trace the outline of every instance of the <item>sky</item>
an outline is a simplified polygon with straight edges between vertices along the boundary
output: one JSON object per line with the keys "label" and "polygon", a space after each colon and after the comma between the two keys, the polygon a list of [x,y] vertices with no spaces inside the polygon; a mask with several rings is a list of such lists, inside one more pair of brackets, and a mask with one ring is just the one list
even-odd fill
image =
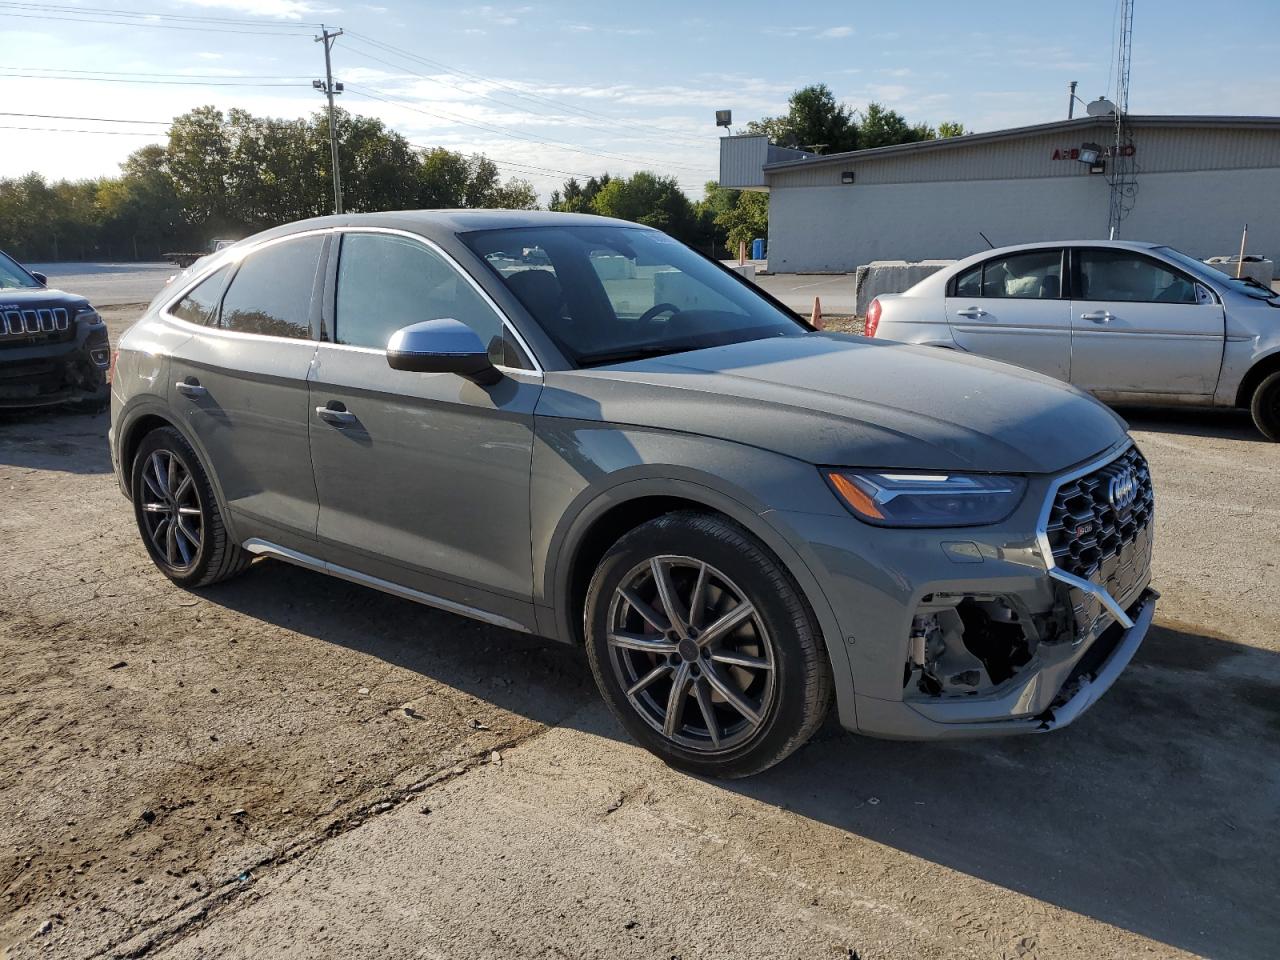
{"label": "sky", "polygon": [[[1077,80],[1084,100],[1114,95],[1114,28],[1118,0],[918,2],[654,0],[621,3],[540,0],[485,4],[415,0],[59,0],[23,3],[0,0],[0,105],[0,178],[37,171],[52,179],[113,175],[132,149],[163,140],[166,121],[196,106],[240,107],[261,115],[298,118],[324,105],[310,80],[323,76],[323,48],[313,40],[320,23],[347,31],[333,47],[334,78],[346,84],[342,107],[381,119],[415,144],[484,152],[508,175],[530,180],[543,199],[569,175],[624,174],[647,168],[676,178],[695,198],[719,167],[714,110],[731,108],[736,130],[751,119],[784,112],[791,91],[821,81],[855,110],[877,100],[916,122],[958,121],[974,132],[1065,118],[1068,80]],[[1202,2],[1135,0],[1131,113],[1280,114],[1280,0],[1237,0],[1222,16],[1207,16]]]}

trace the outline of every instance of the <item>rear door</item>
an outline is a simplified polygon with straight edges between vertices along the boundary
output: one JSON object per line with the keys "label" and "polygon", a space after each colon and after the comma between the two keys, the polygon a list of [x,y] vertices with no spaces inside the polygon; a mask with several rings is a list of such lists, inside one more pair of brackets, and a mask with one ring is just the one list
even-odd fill
{"label": "rear door", "polygon": [[1109,248],[1079,248],[1072,251],[1072,383],[1093,392],[1133,392],[1207,397],[1214,392],[1221,364],[1225,332],[1224,309],[1213,293],[1176,267],[1154,257],[1128,250]]}
{"label": "rear door", "polygon": [[1062,297],[1063,251],[1059,249],[1039,249],[998,255],[953,277],[947,289],[946,312],[956,343],[965,350],[1022,366],[1066,381],[1070,376],[1071,351],[1069,302]]}
{"label": "rear door", "polygon": [[317,344],[313,330],[318,328],[318,294],[326,237],[317,233],[274,240],[248,253],[238,266],[228,266],[191,291],[169,310],[170,316],[192,326],[193,336],[170,357],[170,407],[180,413],[215,475],[238,535],[262,538],[301,551],[314,551],[317,499],[310,461],[307,378]]}
{"label": "rear door", "polygon": [[[518,366],[499,311],[471,278],[437,248],[416,237],[386,232],[344,231],[326,305],[326,337],[319,348],[310,386],[311,454],[318,489],[320,550],[327,562],[398,584],[465,608],[488,612],[490,621],[533,628],[529,496],[534,407],[542,387],[541,374]],[[461,321],[476,331],[506,375],[496,384],[484,388],[456,374],[396,371],[387,364],[385,347],[393,331],[416,322],[446,317]]]}

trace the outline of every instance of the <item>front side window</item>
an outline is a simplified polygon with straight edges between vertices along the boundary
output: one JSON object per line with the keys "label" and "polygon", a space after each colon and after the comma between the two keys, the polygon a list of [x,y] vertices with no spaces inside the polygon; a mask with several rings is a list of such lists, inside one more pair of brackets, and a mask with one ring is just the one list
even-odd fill
{"label": "front side window", "polygon": [[239,332],[300,339],[311,338],[310,319],[313,292],[324,240],[319,234],[279,242],[247,255],[233,279],[222,302],[220,324],[223,328]]}
{"label": "front side window", "polygon": [[770,337],[802,335],[807,329],[795,318],[713,263],[663,233],[638,227],[598,226],[553,226],[480,231],[459,235],[504,283],[569,359],[581,368]]}
{"label": "front side window", "polygon": [[1121,250],[1085,249],[1077,253],[1079,284],[1078,299],[1095,301],[1144,302],[1175,304],[1194,304],[1199,302],[1195,283],[1184,275],[1149,259]]}
{"label": "front side window", "polygon": [[1061,250],[1040,250],[1016,254],[986,261],[982,270],[982,296],[994,298],[1039,299],[1057,299],[1061,291]]}
{"label": "front side window", "polygon": [[385,349],[392,334],[400,328],[417,322],[446,318],[456,319],[470,327],[489,348],[496,362],[502,362],[502,319],[452,263],[419,241],[397,235],[350,233],[343,235],[338,266],[334,338],[340,344]]}
{"label": "front side window", "polygon": [[229,273],[229,267],[223,267],[206,278],[190,290],[174,305],[170,308],[170,313],[179,319],[198,325],[208,324],[216,318],[216,309]]}

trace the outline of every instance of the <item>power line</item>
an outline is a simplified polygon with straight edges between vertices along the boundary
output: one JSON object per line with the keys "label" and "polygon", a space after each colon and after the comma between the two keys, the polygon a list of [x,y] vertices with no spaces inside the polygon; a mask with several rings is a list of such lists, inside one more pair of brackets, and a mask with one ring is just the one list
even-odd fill
{"label": "power line", "polygon": [[134,27],[143,26],[159,29],[179,30],[206,33],[222,33],[278,37],[303,37],[305,33],[277,31],[271,32],[260,30],[234,29],[211,26],[192,26],[133,20],[110,20],[94,18],[39,14],[14,13],[0,8],[0,17],[6,17],[23,19],[48,20]]}
{"label": "power line", "polygon": [[0,116],[6,116],[45,119],[70,120],[117,123],[127,123],[170,126],[171,121],[160,121],[112,118],[41,114],[0,111]]}
{"label": "power line", "polygon": [[[192,81],[149,79],[134,79],[107,77],[71,76],[52,76],[26,73],[0,72],[0,80],[7,77],[18,78],[81,82],[101,82],[182,86],[231,87],[256,87],[261,88],[284,87],[302,87],[302,82],[253,82],[196,80]],[[0,66],[0,71],[8,69]]]}
{"label": "power line", "polygon": [[68,133],[87,134],[154,137],[162,135],[160,131],[126,131],[36,127],[8,125],[0,125],[0,129],[48,133]]}
{"label": "power line", "polygon": [[99,75],[128,77],[194,79],[257,80],[261,79],[272,80],[286,80],[303,81],[308,79],[301,75],[274,75],[220,74],[165,73],[145,71],[84,70],[30,66],[8,65],[0,68],[6,70],[34,71],[38,72],[58,74]]}
{"label": "power line", "polygon": [[96,14],[124,17],[142,18],[148,20],[166,20],[221,23],[288,28],[313,27],[320,24],[303,21],[280,22],[276,24],[264,23],[261,18],[257,18],[165,13],[150,11],[124,10],[116,8],[92,7],[73,5],[24,2],[0,2],[0,7],[40,11],[54,10],[60,12]]}

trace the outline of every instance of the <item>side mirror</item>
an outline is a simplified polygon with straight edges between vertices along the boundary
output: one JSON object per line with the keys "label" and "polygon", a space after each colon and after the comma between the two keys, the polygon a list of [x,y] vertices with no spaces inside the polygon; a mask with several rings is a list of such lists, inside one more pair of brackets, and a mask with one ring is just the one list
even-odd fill
{"label": "side mirror", "polygon": [[503,377],[492,363],[485,345],[473,330],[456,319],[443,318],[408,325],[392,334],[387,346],[387,360],[390,368],[414,372],[455,373],[481,385],[492,385]]}
{"label": "side mirror", "polygon": [[29,271],[32,277],[36,279],[42,286],[48,286],[48,279],[46,275],[37,271]]}

